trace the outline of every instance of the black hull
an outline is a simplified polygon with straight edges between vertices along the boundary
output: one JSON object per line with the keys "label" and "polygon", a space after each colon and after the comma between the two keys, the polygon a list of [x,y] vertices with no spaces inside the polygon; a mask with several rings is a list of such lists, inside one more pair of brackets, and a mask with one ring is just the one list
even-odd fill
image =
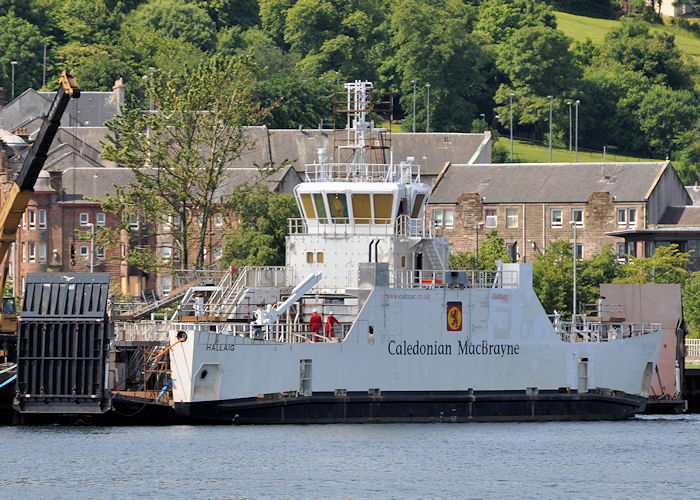
{"label": "black hull", "polygon": [[522,391],[390,392],[377,395],[350,392],[339,396],[329,393],[315,393],[311,396],[285,397],[283,395],[220,401],[175,404],[175,412],[190,423],[277,424],[447,422],[536,421],[622,420],[644,411],[646,398],[600,389],[581,394],[574,392],[540,391],[532,395]]}

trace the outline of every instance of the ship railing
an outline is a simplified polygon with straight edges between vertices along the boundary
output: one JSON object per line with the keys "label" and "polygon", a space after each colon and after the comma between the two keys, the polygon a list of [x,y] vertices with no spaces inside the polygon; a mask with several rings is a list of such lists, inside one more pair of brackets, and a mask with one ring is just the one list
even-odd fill
{"label": "ship railing", "polygon": [[562,321],[557,313],[556,315],[550,315],[556,332],[564,342],[605,342],[636,337],[659,331],[661,330],[661,323],[654,323],[617,322],[603,321],[588,321],[586,317],[577,316],[575,321]]}
{"label": "ship railing", "polygon": [[411,218],[406,215],[401,215],[395,219],[389,218],[350,218],[330,217],[308,220],[301,218],[288,219],[289,235],[302,235],[309,234],[329,236],[340,236],[369,235],[431,238],[437,236],[432,219],[424,217]]}
{"label": "ship railing", "polygon": [[305,182],[399,182],[403,183],[420,182],[420,165],[402,162],[400,165],[361,163],[314,163],[305,165]]}
{"label": "ship railing", "polygon": [[694,339],[686,339],[685,341],[686,357],[693,358],[700,358],[700,339],[696,338]]}
{"label": "ship railing", "polygon": [[167,340],[167,321],[147,320],[148,321],[130,322],[114,322],[114,337],[116,341],[127,342],[139,341],[142,342],[158,342]]}
{"label": "ship railing", "polygon": [[260,341],[271,341],[283,343],[335,343],[343,341],[350,327],[349,324],[336,325],[334,330],[335,338],[325,334],[322,330],[319,334],[315,334],[309,330],[307,325],[280,322],[269,325],[258,325],[247,323],[240,323],[174,322],[169,325],[170,330],[187,333],[201,330],[211,333],[248,338]]}
{"label": "ship railing", "polygon": [[395,288],[512,288],[519,288],[518,271],[488,270],[391,270],[390,287]]}

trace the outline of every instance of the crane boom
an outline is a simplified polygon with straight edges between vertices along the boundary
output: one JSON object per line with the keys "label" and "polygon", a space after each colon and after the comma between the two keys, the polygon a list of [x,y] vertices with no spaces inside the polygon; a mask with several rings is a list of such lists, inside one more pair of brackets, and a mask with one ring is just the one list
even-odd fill
{"label": "crane boom", "polygon": [[[39,132],[24,161],[20,171],[6,194],[5,200],[0,211],[0,263],[4,260],[12,243],[16,241],[17,230],[23,214],[32,196],[35,183],[45,163],[49,149],[58,130],[62,116],[71,98],[79,98],[80,90],[74,76],[73,72],[65,70],[60,74],[59,81],[61,85],[42,124]],[[3,265],[0,275],[0,291],[3,295],[7,274],[7,267]],[[3,317],[1,330],[4,334],[6,330],[5,322]]]}

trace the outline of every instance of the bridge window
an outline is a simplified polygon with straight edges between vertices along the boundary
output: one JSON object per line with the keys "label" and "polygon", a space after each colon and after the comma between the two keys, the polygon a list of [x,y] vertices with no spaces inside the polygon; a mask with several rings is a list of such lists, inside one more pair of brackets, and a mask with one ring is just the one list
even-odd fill
{"label": "bridge window", "polygon": [[417,218],[418,216],[423,203],[424,197],[425,199],[425,194],[421,193],[421,194],[416,195],[411,215],[411,218]]}
{"label": "bridge window", "polygon": [[344,224],[348,223],[348,210],[346,196],[344,193],[328,193],[328,202],[333,223],[337,223]]}
{"label": "bridge window", "polygon": [[316,219],[316,212],[314,208],[313,202],[310,194],[301,194],[301,199],[303,208],[307,218],[310,219]]}
{"label": "bridge window", "polygon": [[352,204],[355,224],[369,224],[371,219],[371,213],[370,194],[352,194]]}
{"label": "bridge window", "polygon": [[327,223],[327,217],[326,210],[323,198],[323,195],[319,193],[316,193],[313,195],[317,214],[318,214],[319,222],[323,224]]}
{"label": "bridge window", "polygon": [[374,222],[377,224],[389,224],[391,220],[393,204],[393,194],[376,194],[373,196],[374,204]]}

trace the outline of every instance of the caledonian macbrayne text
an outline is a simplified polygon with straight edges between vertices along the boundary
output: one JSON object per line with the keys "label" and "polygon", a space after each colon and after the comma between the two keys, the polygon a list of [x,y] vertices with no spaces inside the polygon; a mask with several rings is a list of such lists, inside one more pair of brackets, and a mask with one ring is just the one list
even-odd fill
{"label": "caledonian macbrayne text", "polygon": [[[388,351],[390,355],[413,356],[452,355],[454,346],[450,344],[439,343],[436,341],[432,344],[418,341],[412,342],[405,341],[399,342],[393,340],[388,343]],[[520,344],[496,344],[490,343],[486,340],[474,343],[468,340],[463,341],[458,340],[454,353],[462,355],[477,355],[498,356],[502,357],[506,356],[519,355]]]}

